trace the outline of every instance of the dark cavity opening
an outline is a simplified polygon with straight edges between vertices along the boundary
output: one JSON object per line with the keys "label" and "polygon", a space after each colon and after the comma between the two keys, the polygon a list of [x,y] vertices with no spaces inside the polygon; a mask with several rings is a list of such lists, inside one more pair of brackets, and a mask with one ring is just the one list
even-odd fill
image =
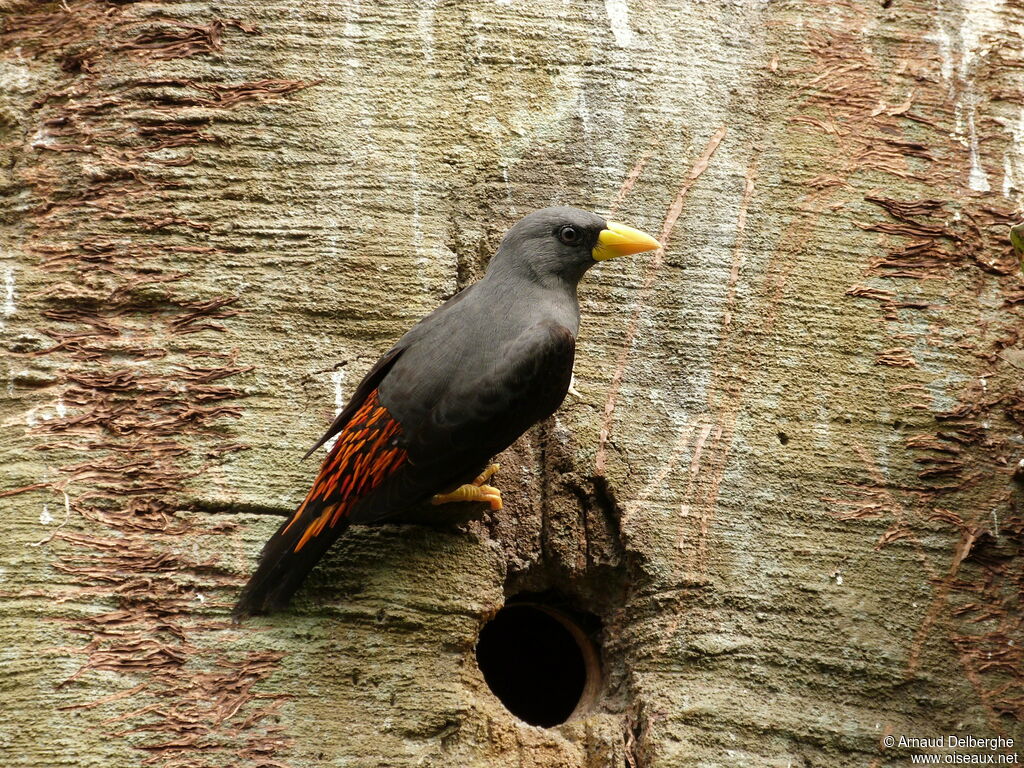
{"label": "dark cavity opening", "polygon": [[506,604],[481,630],[476,649],[477,663],[490,689],[513,715],[532,725],[550,727],[562,723],[590,703],[597,691],[600,674],[596,651],[585,633],[571,617],[547,606],[526,602]]}

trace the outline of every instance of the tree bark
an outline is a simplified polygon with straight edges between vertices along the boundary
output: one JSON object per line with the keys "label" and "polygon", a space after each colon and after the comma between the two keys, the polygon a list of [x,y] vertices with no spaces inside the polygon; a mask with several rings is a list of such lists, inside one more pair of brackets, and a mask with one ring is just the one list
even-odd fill
{"label": "tree bark", "polygon": [[[885,737],[1024,737],[1020,479],[1024,290],[1006,234],[1024,194],[1024,6],[1015,0],[787,2],[422,3],[68,2],[7,2],[0,39],[2,341],[5,360],[0,624],[5,672],[0,743],[7,765],[306,766],[905,766],[916,749],[885,747]],[[232,626],[227,615],[262,543],[305,494],[317,463],[298,461],[379,354],[419,317],[480,275],[508,224],[550,203],[593,209],[660,236],[665,251],[597,266],[584,282],[574,395],[501,457],[505,510],[457,530],[397,526],[351,530],[313,575],[289,613]],[[478,630],[511,594],[552,592],[597,619],[603,687],[587,712],[550,730],[518,722],[489,691],[473,657]]]}

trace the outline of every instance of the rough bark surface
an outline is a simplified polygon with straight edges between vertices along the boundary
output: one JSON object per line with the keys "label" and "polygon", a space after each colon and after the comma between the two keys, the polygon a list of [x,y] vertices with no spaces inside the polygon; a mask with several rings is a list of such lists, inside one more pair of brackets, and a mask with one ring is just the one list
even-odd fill
{"label": "rough bark surface", "polygon": [[[884,735],[1024,736],[1023,519],[1013,473],[1024,454],[1023,287],[1005,232],[1024,196],[1024,5],[1014,0],[630,2],[430,3],[68,2],[5,4],[0,35],[0,334],[5,352],[0,631],[3,663],[0,744],[6,766],[307,766],[906,766],[908,751],[883,747]],[[479,275],[506,226],[528,210],[559,202],[597,210],[659,235],[666,251],[596,267],[584,286],[575,396],[502,457],[506,510],[463,529],[356,528],[335,548],[287,614],[232,627],[226,616],[263,540],[303,496],[316,466],[298,461],[375,358],[416,319]],[[489,692],[473,659],[477,630],[511,593],[552,591],[597,618],[605,681],[591,712],[550,730],[519,723]]]}

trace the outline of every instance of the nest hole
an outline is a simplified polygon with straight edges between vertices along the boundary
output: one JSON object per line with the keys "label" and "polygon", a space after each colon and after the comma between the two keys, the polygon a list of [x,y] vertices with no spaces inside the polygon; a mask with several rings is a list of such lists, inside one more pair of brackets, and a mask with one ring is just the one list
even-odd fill
{"label": "nest hole", "polygon": [[597,648],[577,618],[563,611],[538,602],[512,599],[481,629],[476,649],[477,663],[491,691],[513,715],[532,725],[546,727],[558,725],[590,709],[595,702],[600,685],[601,673]]}

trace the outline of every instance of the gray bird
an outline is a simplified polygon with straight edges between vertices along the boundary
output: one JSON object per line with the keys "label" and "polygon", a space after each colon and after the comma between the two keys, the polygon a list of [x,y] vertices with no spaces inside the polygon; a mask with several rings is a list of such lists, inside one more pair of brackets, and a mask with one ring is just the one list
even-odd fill
{"label": "gray bird", "polygon": [[332,438],[337,438],[305,499],[263,547],[258,567],[243,590],[234,612],[236,618],[282,609],[326,550],[350,524],[379,524],[399,520],[405,511],[426,504],[485,501],[495,510],[502,508],[500,490],[486,483],[498,468],[488,462],[534,424],[557,410],[569,388],[580,317],[576,286],[587,270],[599,261],[656,249],[660,244],[647,234],[578,209],[552,206],[524,217],[508,231],[481,280],[464,289],[409,330],[367,373],[348,403],[310,453]]}

